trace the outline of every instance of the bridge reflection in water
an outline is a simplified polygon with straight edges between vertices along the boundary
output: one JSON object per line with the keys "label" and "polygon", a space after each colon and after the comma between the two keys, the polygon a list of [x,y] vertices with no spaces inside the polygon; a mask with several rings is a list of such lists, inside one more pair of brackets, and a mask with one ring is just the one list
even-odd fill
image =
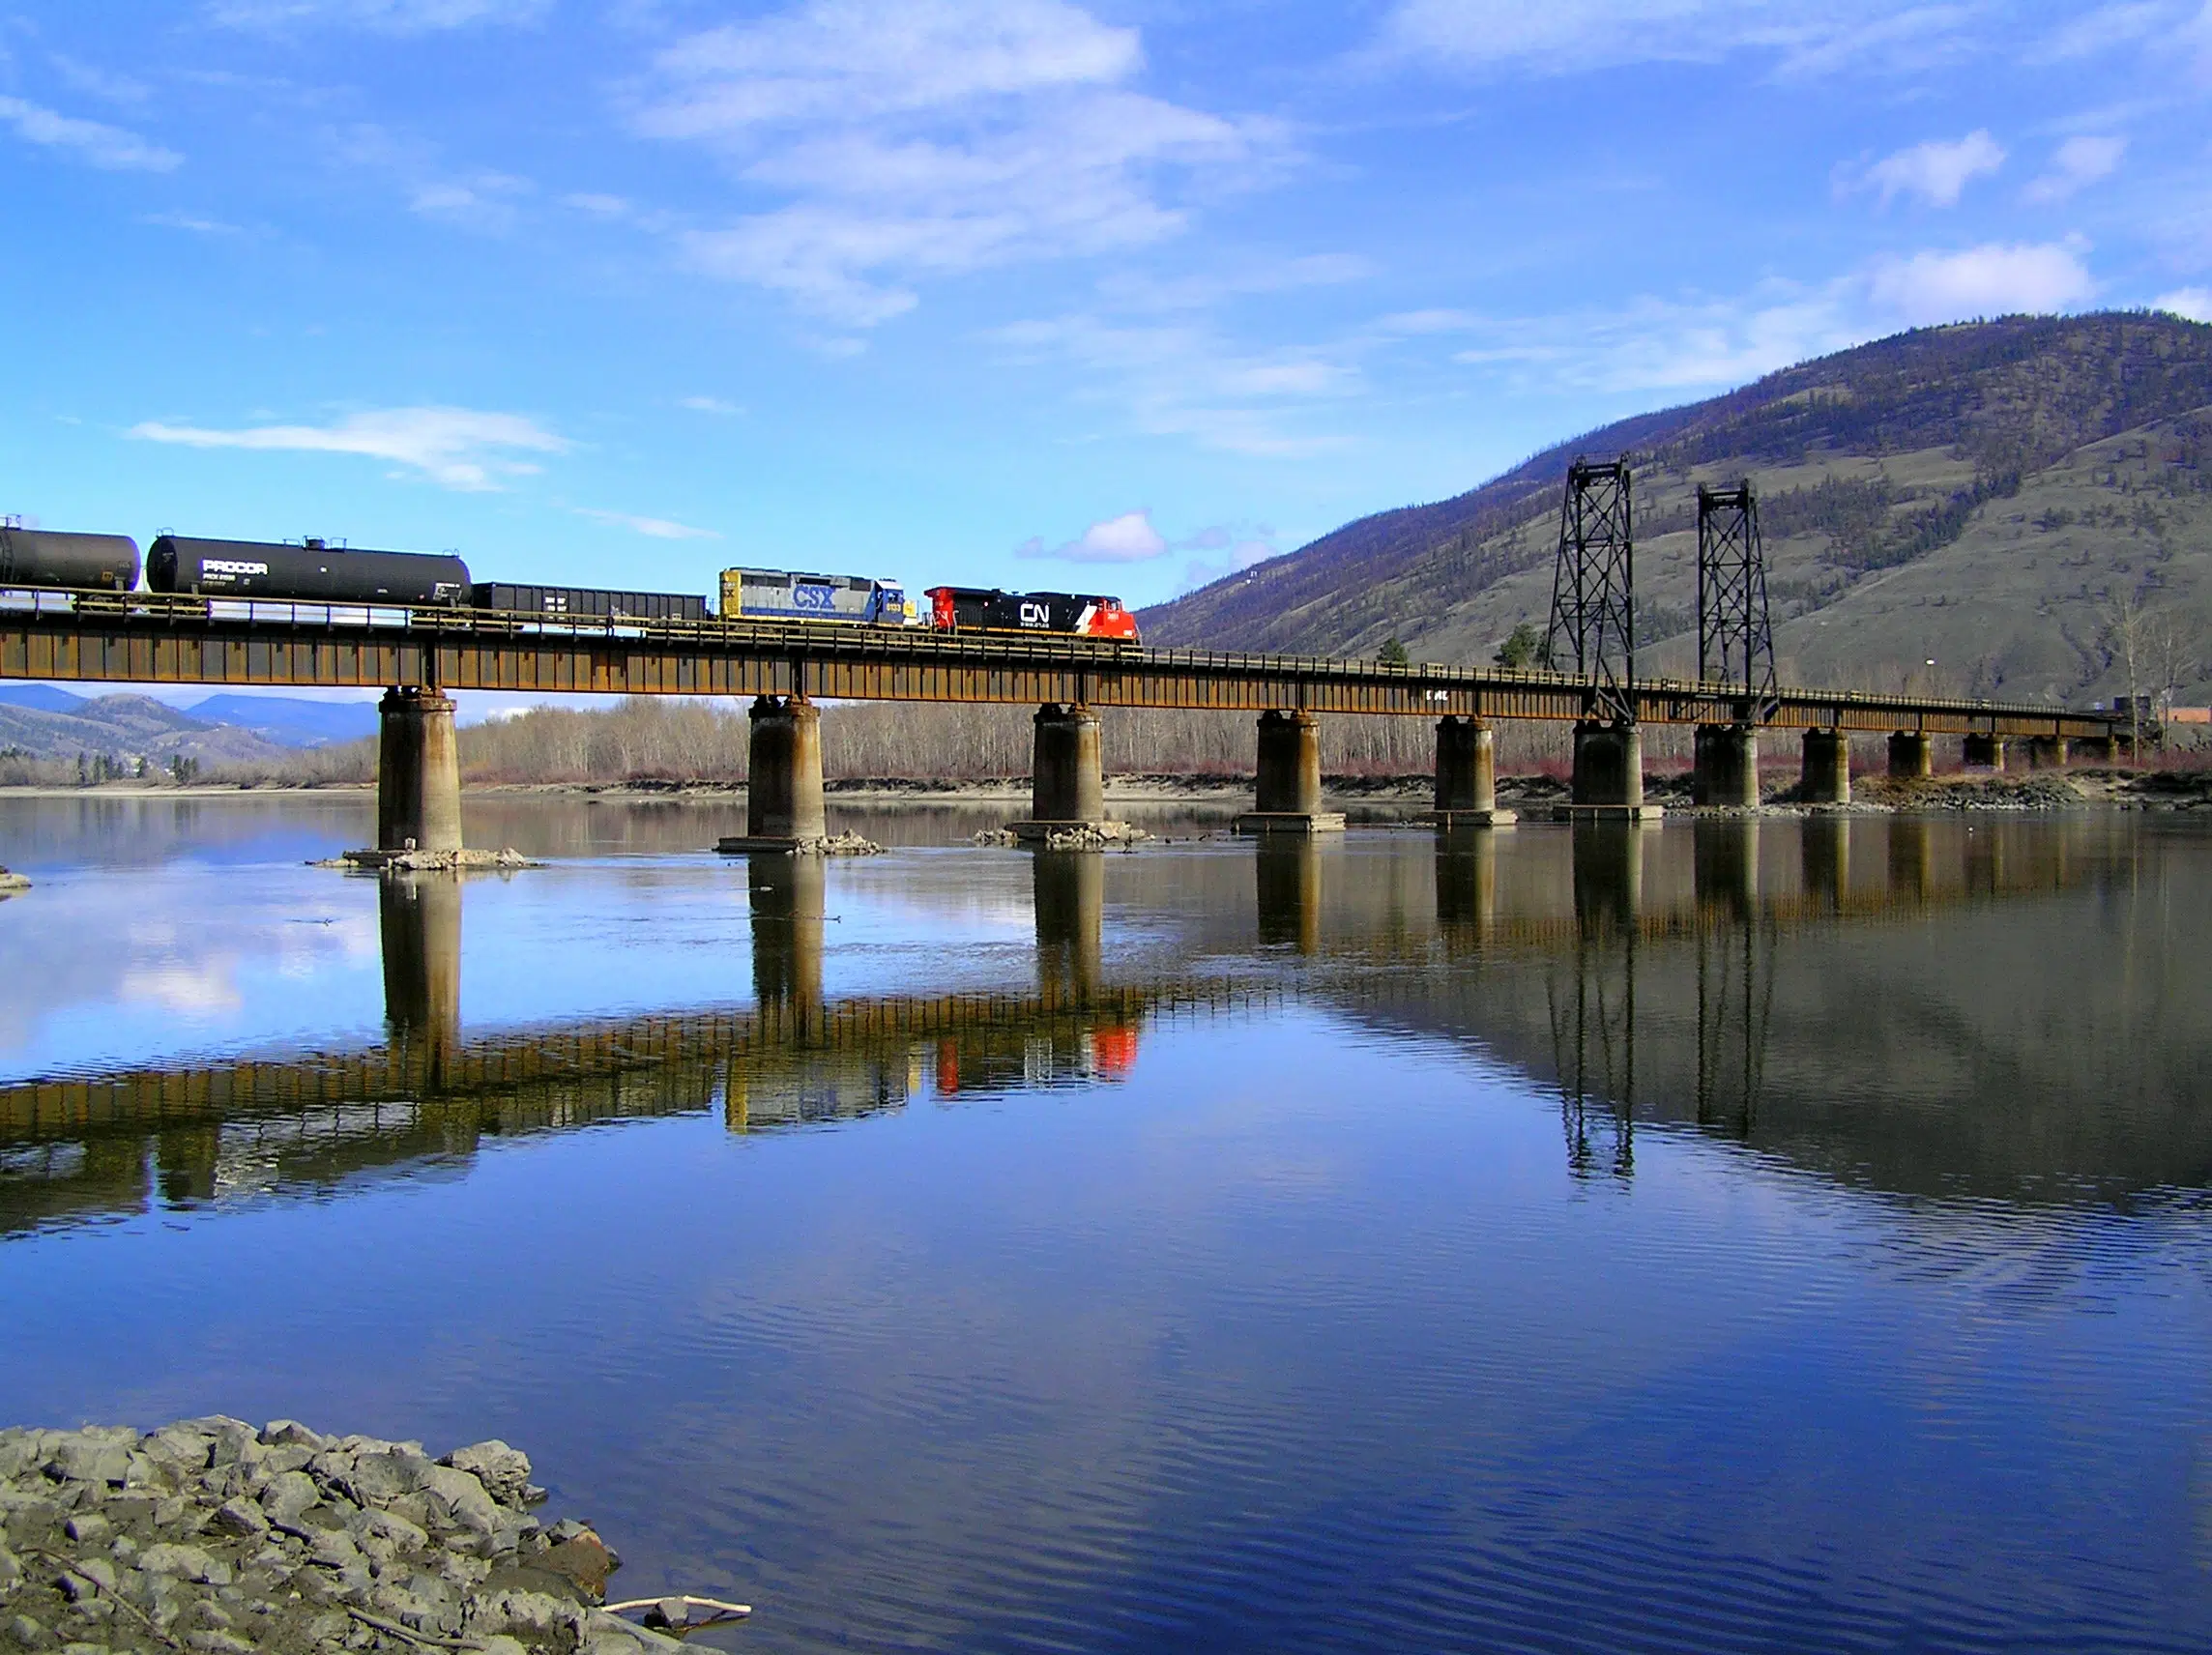
{"label": "bridge reflection in water", "polygon": [[[482,1137],[707,1110],[740,1132],[858,1118],[926,1096],[946,1100],[1125,1076],[1147,1030],[1164,1022],[1278,1016],[1291,1002],[1373,1031],[1441,1037],[1556,1089],[1572,1172],[1597,1179],[1632,1177],[1638,1129],[1699,1130],[1846,1182],[1911,1193],[2113,1200],[2212,1178],[2212,1130],[2200,1077],[2212,1067],[2212,1009],[2169,989],[2164,938],[2212,923],[2212,893],[2195,862],[2099,826],[1831,818],[1703,820],[1687,829],[1595,824],[1569,829],[1266,839],[1248,852],[1031,855],[1035,985],[949,995],[825,996],[829,869],[813,858],[755,858],[747,870],[753,1004],[473,1033],[460,1023],[464,886],[451,878],[387,879],[378,888],[388,1039],[379,1047],[27,1082],[0,1089],[0,1231],[170,1204],[319,1189],[399,1171],[418,1177],[461,1165]],[[1109,971],[1105,921],[1110,897],[1173,941]]]}

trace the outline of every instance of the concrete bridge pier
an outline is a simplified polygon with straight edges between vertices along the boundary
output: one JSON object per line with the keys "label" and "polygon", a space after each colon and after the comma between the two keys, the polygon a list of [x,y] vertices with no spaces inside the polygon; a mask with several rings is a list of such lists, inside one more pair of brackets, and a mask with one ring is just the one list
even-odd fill
{"label": "concrete bridge pier", "polygon": [[459,1047],[461,893],[458,874],[431,872],[415,875],[388,874],[379,881],[379,924],[387,1028],[390,1040],[404,1059],[421,1053],[431,1087],[442,1086],[450,1060]]}
{"label": "concrete bridge pier", "polygon": [[1271,834],[1255,848],[1258,940],[1262,945],[1287,945],[1300,955],[1311,956],[1320,952],[1322,885],[1321,853],[1310,832]]}
{"label": "concrete bridge pier", "polygon": [[1506,827],[1517,822],[1517,813],[1496,806],[1495,732],[1480,719],[1448,714],[1440,720],[1436,729],[1435,806],[1432,818],[1440,828]]}
{"label": "concrete bridge pier", "polygon": [[1258,722],[1258,753],[1255,809],[1235,819],[1235,831],[1255,834],[1282,832],[1303,834],[1343,829],[1346,821],[1342,813],[1323,811],[1317,719],[1303,709],[1271,711],[1262,714]]}
{"label": "concrete bridge pier", "polygon": [[1025,840],[1042,840],[1052,832],[1105,826],[1107,816],[1104,800],[1100,723],[1095,713],[1085,704],[1046,703],[1039,708],[1033,720],[1033,806],[1031,819],[1010,824],[1010,830]]}
{"label": "concrete bridge pier", "polygon": [[1760,822],[1756,819],[1724,818],[1700,821],[1695,825],[1693,853],[1696,894],[1700,909],[1719,911],[1739,918],[1756,912],[1759,892]]}
{"label": "concrete bridge pier", "polygon": [[2118,755],[2126,740],[2107,737],[2074,738],[2070,745],[2070,756],[2085,762],[2110,764]]}
{"label": "concrete bridge pier", "polygon": [[1574,905],[1579,930],[1585,937],[1611,931],[1633,933],[1638,929],[1641,911],[1644,836],[1628,818],[1580,821],[1574,827],[1571,851]]}
{"label": "concrete bridge pier", "polygon": [[826,877],[825,858],[812,855],[752,859],[746,868],[751,923],[752,973],[756,1001],[763,1020],[778,1019],[787,1037],[804,1039],[818,1033],[822,1026]]}
{"label": "concrete bridge pier", "polygon": [[1438,925],[1449,953],[1471,951],[1490,940],[1494,932],[1498,876],[1499,839],[1487,831],[1439,833],[1436,840],[1436,901]]}
{"label": "concrete bridge pier", "polygon": [[1915,731],[1899,731],[1888,737],[1888,773],[1893,777],[1922,778],[1934,775],[1932,739],[1924,733]]}
{"label": "concrete bridge pier", "polygon": [[1036,936],[1039,993],[1064,1000],[1087,1000],[1094,994],[1102,976],[1102,922],[1105,857],[1082,852],[1040,850],[1033,858],[1033,900]]}
{"label": "concrete bridge pier", "polygon": [[1962,762],[1966,769],[1988,769],[1994,772],[2002,772],[2005,767],[2005,751],[2007,743],[2004,738],[1991,734],[1968,734],[1963,738]]}
{"label": "concrete bridge pier", "polygon": [[378,850],[451,852],[462,849],[460,780],[451,699],[435,689],[410,686],[388,689],[380,702],[378,774]]}
{"label": "concrete bridge pier", "polygon": [[719,848],[725,851],[790,851],[800,842],[827,837],[819,710],[802,697],[763,695],[755,699],[747,716],[750,724],[747,791],[747,835],[742,839],[723,839]]}
{"label": "concrete bridge pier", "polygon": [[1692,788],[1695,804],[1756,809],[1760,804],[1758,727],[1749,724],[1699,725],[1695,732]]}
{"label": "concrete bridge pier", "polygon": [[1934,825],[1927,820],[1894,815],[1887,824],[1887,853],[1889,888],[1892,901],[1908,902],[1924,900],[1931,888],[1934,847]]}
{"label": "concrete bridge pier", "polygon": [[2064,769],[2069,757],[2067,739],[2060,737],[2030,737],[2025,743],[2029,769]]}
{"label": "concrete bridge pier", "polygon": [[1641,729],[1635,722],[1587,719],[1576,723],[1573,736],[1573,764],[1569,811],[1574,818],[1587,820],[1631,821],[1655,820],[1663,815],[1663,807],[1644,803]]}
{"label": "concrete bridge pier", "polygon": [[1849,886],[1849,818],[1809,817],[1800,824],[1800,846],[1803,888],[1808,897],[1823,898],[1830,908],[1839,908]]}
{"label": "concrete bridge pier", "polygon": [[1850,801],[1849,739],[1839,729],[1807,729],[1803,737],[1800,792],[1804,803],[1847,803]]}

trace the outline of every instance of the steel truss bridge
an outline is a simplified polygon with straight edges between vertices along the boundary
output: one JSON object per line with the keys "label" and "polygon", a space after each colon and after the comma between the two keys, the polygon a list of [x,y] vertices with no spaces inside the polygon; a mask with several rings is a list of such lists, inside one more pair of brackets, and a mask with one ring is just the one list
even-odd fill
{"label": "steel truss bridge", "polygon": [[1273,711],[1567,721],[1606,716],[1623,692],[1638,722],[2053,739],[2110,739],[2122,722],[2113,714],[2038,705],[1817,688],[1641,679],[1618,688],[1570,674],[1196,650],[1148,649],[1093,640],[759,620],[633,622],[457,609],[227,600],[182,595],[46,591],[0,594],[0,678],[120,683],[348,687],[644,695],[755,696],[1266,711]]}

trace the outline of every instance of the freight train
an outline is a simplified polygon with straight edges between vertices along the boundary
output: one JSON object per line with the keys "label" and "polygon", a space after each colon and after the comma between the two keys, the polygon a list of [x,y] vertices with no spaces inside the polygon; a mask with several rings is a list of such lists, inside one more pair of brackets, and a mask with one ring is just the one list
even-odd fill
{"label": "freight train", "polygon": [[[538,621],[603,620],[619,624],[716,619],[704,597],[690,595],[476,581],[460,557],[335,547],[313,537],[297,544],[194,538],[163,534],[151,542],[143,566],[146,590],[241,603],[292,602],[377,611],[427,606],[488,611]],[[925,610],[908,598],[899,581],[741,566],[721,572],[719,620],[793,620],[832,624],[929,627],[939,631],[1057,635],[1135,644],[1139,635],[1134,615],[1115,596],[942,586],[927,590]],[[136,543],[127,537],[27,530],[0,522],[0,591],[131,592],[141,572]]]}

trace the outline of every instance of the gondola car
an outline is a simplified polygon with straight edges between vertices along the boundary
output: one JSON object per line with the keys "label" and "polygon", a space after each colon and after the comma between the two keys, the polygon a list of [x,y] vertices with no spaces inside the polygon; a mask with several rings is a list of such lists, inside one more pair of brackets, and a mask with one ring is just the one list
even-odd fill
{"label": "gondola car", "polygon": [[455,556],[334,548],[312,537],[299,545],[189,538],[163,535],[151,543],[146,562],[147,585],[155,593],[190,593],[227,598],[350,604],[463,606],[473,588],[465,562]]}
{"label": "gondola car", "polygon": [[870,578],[740,567],[721,571],[719,615],[723,620],[749,619],[801,620],[896,625],[917,624],[917,618],[899,582]]}
{"label": "gondola car", "polygon": [[531,585],[503,582],[480,582],[474,587],[473,607],[546,619],[605,619],[619,622],[697,621],[707,619],[707,604],[703,595]]}
{"label": "gondola car", "polygon": [[1135,617],[1117,597],[1058,593],[1014,593],[994,589],[946,587],[929,589],[931,625],[937,630],[1041,633],[1137,642],[1140,636]]}
{"label": "gondola car", "polygon": [[139,568],[139,551],[133,539],[120,536],[42,531],[0,524],[0,588],[62,588],[128,592],[136,586]]}

